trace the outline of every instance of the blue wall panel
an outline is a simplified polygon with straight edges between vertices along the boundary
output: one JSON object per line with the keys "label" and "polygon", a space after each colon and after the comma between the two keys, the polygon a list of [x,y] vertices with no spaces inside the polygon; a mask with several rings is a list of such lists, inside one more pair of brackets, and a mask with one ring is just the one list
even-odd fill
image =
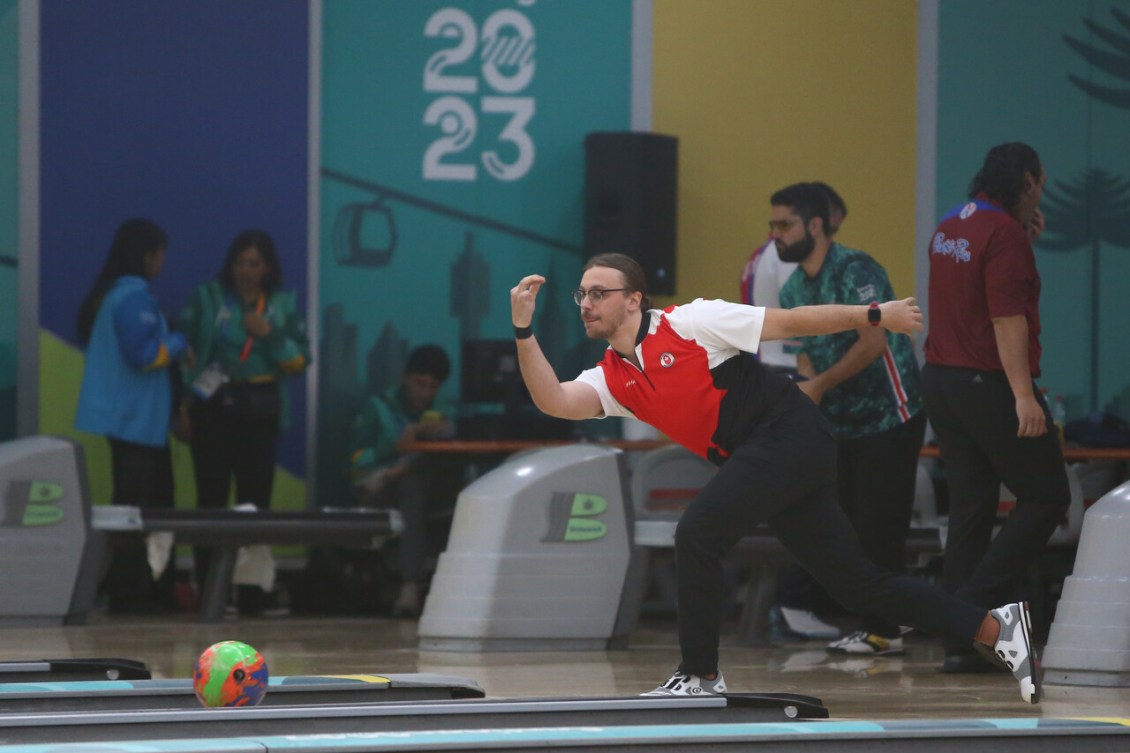
{"label": "blue wall panel", "polygon": [[[301,304],[306,306],[308,99],[308,4],[302,0],[181,0],[155,3],[144,0],[86,3],[45,0],[41,5],[41,327],[74,344],[77,306],[98,271],[116,226],[128,216],[147,216],[162,225],[171,236],[166,266],[154,289],[170,314],[181,310],[193,288],[217,272],[230,239],[246,227],[259,226],[273,234],[281,256],[285,286],[297,290]],[[282,440],[280,463],[301,475],[305,456],[304,391],[299,381],[292,385],[294,423]]]}

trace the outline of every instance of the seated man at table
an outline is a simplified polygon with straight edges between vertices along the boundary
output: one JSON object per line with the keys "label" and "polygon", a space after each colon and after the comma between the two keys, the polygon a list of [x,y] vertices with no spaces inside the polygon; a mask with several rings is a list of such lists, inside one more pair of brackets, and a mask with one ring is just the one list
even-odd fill
{"label": "seated man at table", "polygon": [[394,507],[400,510],[406,528],[398,539],[401,586],[392,608],[393,616],[417,617],[421,608],[424,582],[429,569],[429,560],[445,547],[455,500],[464,480],[461,462],[448,456],[403,452],[404,445],[412,441],[450,438],[454,435],[452,407],[436,398],[450,373],[450,360],[439,345],[421,345],[410,352],[400,383],[380,394],[370,396],[354,421],[349,469],[359,503],[366,506]]}

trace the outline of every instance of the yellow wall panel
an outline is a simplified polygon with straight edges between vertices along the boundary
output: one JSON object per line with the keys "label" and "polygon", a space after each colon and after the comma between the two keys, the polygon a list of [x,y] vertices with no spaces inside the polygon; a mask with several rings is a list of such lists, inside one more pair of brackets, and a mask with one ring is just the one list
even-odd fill
{"label": "yellow wall panel", "polygon": [[653,0],[652,131],[680,137],[677,295],[659,304],[702,296],[737,299],[739,274],[752,248],[766,238],[770,195],[778,188],[801,180],[825,180],[844,196],[850,215],[837,239],[870,253],[887,268],[897,295],[914,294],[914,251],[917,10],[910,0]]}

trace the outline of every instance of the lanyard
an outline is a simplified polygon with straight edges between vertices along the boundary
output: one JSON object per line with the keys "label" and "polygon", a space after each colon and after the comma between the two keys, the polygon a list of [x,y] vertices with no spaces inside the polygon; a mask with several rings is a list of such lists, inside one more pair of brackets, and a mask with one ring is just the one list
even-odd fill
{"label": "lanyard", "polygon": [[[234,296],[229,296],[218,318],[220,322],[220,337],[225,339],[228,324],[232,314],[232,310],[236,308],[242,312],[242,307]],[[240,362],[246,362],[250,355],[254,342],[253,336],[248,334],[240,352]],[[262,316],[265,310],[265,295],[261,293],[258,298],[254,309],[258,315]]]}
{"label": "lanyard", "polygon": [[[246,362],[250,355],[254,340],[253,336],[248,334],[241,351],[240,358],[240,362]],[[258,316],[262,316],[265,306],[265,296],[260,294],[256,303],[255,310]]]}

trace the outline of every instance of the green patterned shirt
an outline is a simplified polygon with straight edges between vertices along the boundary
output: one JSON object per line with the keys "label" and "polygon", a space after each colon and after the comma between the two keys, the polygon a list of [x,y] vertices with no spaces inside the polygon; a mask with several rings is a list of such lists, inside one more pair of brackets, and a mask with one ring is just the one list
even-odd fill
{"label": "green patterned shirt", "polygon": [[[824,394],[821,405],[838,438],[855,438],[889,430],[910,419],[922,409],[918,364],[910,336],[887,332],[887,350],[865,369]],[[866,253],[833,243],[817,276],[810,279],[803,269],[797,269],[789,278],[780,293],[781,307],[786,308],[820,304],[866,304],[891,300],[895,295],[884,268]],[[858,339],[858,334],[853,330],[848,332],[800,338],[800,343],[789,350],[807,354],[818,374],[826,371],[841,359]]]}

